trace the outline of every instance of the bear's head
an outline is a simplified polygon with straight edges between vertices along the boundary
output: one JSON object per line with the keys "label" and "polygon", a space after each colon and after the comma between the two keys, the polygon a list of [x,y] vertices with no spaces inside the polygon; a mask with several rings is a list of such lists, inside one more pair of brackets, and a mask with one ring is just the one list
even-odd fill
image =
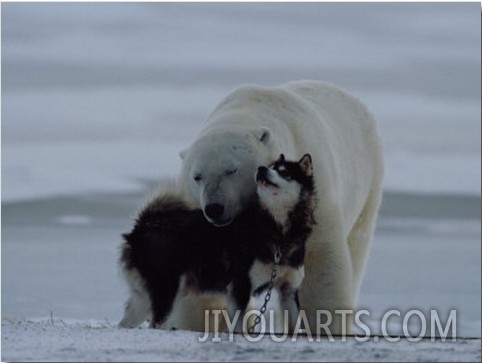
{"label": "bear's head", "polygon": [[233,220],[247,205],[249,201],[256,191],[256,184],[253,177],[259,165],[267,164],[273,154],[271,147],[271,130],[261,127],[248,131],[242,128],[237,129],[232,127],[226,128],[221,127],[213,129],[201,136],[186,150],[182,151],[180,155],[183,160],[183,164],[181,172],[181,179],[191,196],[203,211],[207,220],[215,226],[224,226],[230,224]]}

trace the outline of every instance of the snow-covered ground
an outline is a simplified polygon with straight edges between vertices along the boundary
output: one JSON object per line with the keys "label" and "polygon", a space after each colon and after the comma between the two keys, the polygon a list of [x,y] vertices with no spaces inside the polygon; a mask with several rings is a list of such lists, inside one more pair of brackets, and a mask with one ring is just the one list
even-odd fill
{"label": "snow-covered ground", "polygon": [[129,330],[119,330],[109,321],[89,321],[61,320],[53,319],[22,321],[18,322],[2,321],[2,329],[8,328],[7,340],[3,341],[4,345],[15,345],[15,353],[10,349],[2,358],[9,361],[24,361],[45,360],[66,362],[71,361],[106,361],[125,362],[140,361],[144,362],[155,361],[250,361],[254,362],[267,361],[323,361],[374,361],[378,362],[389,361],[466,361],[480,361],[480,339],[468,339],[455,341],[425,340],[417,342],[402,340],[397,343],[392,343],[383,339],[361,342],[349,337],[344,341],[340,338],[334,338],[332,342],[326,337],[311,341],[307,336],[299,336],[293,341],[291,337],[281,342],[274,342],[268,334],[257,342],[250,342],[242,335],[235,335],[230,342],[228,334],[219,334],[220,341],[213,341],[214,334],[204,343],[198,342],[202,334],[184,331],[164,331],[143,329]]}
{"label": "snow-covered ground", "polygon": [[[72,3],[66,4],[2,3],[2,360],[277,360],[451,360],[480,361],[480,340],[400,342],[346,341],[311,343],[302,339],[295,343],[250,343],[237,336],[234,343],[198,343],[199,333],[115,329],[126,295],[116,267],[120,234],[129,230],[138,207],[160,178],[176,175],[181,165],[177,153],[194,138],[204,117],[227,92],[242,82],[274,85],[299,78],[328,80],[354,93],[369,105],[379,123],[385,143],[386,167],[385,197],[358,308],[371,311],[366,323],[374,333],[380,333],[381,316],[390,309],[424,311],[436,309],[444,322],[450,310],[457,309],[457,336],[480,338],[481,304],[480,187],[481,183],[480,34],[480,4],[342,4],[326,3],[294,4],[180,4]],[[390,333],[402,332],[402,318],[390,317]],[[410,328],[417,330],[416,317],[409,320]]]}

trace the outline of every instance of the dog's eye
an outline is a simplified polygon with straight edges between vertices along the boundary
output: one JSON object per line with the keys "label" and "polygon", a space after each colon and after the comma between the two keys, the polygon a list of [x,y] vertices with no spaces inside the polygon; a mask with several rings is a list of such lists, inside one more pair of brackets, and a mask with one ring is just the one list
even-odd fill
{"label": "dog's eye", "polygon": [[200,174],[197,174],[192,178],[197,182],[201,181],[202,178]]}
{"label": "dog's eye", "polygon": [[237,171],[237,169],[229,169],[225,171],[225,175],[227,176],[235,174]]}
{"label": "dog's eye", "polygon": [[275,168],[279,175],[280,174],[282,176],[286,176],[287,174],[286,167],[282,165],[277,165],[276,168]]}

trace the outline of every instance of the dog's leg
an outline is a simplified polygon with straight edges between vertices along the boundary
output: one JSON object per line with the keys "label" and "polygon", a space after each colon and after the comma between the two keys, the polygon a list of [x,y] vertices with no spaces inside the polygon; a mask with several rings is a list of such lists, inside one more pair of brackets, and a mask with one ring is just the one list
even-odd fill
{"label": "dog's leg", "polygon": [[[231,294],[230,293],[227,298],[227,313],[229,318],[229,322],[226,322],[229,333],[242,333],[242,322],[245,311],[239,304],[235,298]],[[234,319],[238,319],[235,322]]]}
{"label": "dog's leg", "polygon": [[125,308],[124,315],[118,326],[122,328],[134,328],[138,326],[148,319],[150,315],[150,303],[149,298],[144,291],[132,290],[131,295],[126,303]]}
{"label": "dog's leg", "polygon": [[237,311],[241,311],[236,322],[234,330],[237,334],[243,332],[243,321],[250,298],[251,294],[251,282],[249,277],[247,273],[233,279],[231,288],[229,289],[228,306],[228,315],[232,322]]}
{"label": "dog's leg", "polygon": [[180,284],[180,278],[179,274],[174,276],[169,276],[170,278],[159,279],[157,286],[153,289],[151,293],[152,317],[150,324],[150,328],[160,328],[166,319],[168,315],[171,311],[173,304],[175,298]]}
{"label": "dog's leg", "polygon": [[293,333],[296,326],[297,321],[299,314],[299,307],[298,290],[287,283],[286,283],[281,286],[280,290],[281,294],[280,301],[281,308],[284,316],[284,311],[287,310],[288,312],[288,332]]}

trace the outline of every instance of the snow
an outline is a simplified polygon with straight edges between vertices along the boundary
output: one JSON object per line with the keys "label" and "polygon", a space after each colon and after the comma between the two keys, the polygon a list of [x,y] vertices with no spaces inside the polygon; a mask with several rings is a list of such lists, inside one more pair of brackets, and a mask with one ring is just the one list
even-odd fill
{"label": "snow", "polygon": [[[122,361],[179,360],[440,360],[480,361],[481,232],[480,217],[481,153],[480,4],[445,4],[228,3],[2,3],[2,360],[117,360]],[[191,143],[210,111],[225,94],[241,83],[258,83],[271,86],[295,79],[322,79],[341,86],[365,102],[378,120],[384,142],[386,170],[384,201],[357,309],[370,310],[366,324],[378,335],[383,314],[395,307],[405,314],[416,307],[426,315],[435,308],[444,320],[451,309],[457,309],[457,336],[478,338],[430,342],[425,339],[417,343],[355,340],[311,343],[304,340],[274,344],[268,338],[252,344],[237,336],[234,342],[197,342],[199,333],[179,331],[121,330],[114,327],[121,315],[127,292],[116,267],[121,234],[128,231],[140,206],[161,178],[176,176],[180,167],[179,151]],[[402,317],[392,316],[389,323],[390,331],[402,334]],[[409,320],[410,330],[420,328],[415,318]]]}
{"label": "snow", "polygon": [[[164,331],[143,329],[129,330],[117,329],[110,321],[85,321],[65,320],[53,318],[40,320],[2,321],[2,330],[8,332],[8,340],[3,339],[3,343],[15,344],[17,351],[9,349],[1,357],[7,361],[37,361],[47,357],[51,361],[127,361],[172,361],[319,361],[398,361],[402,356],[404,361],[480,361],[480,339],[463,339],[453,342],[449,339],[444,342],[440,340],[424,340],[414,343],[404,340],[394,343],[381,339],[376,341],[375,337],[365,342],[360,342],[353,338],[347,338],[345,342],[339,337],[330,342],[326,336],[317,341],[310,342],[306,336],[298,336],[295,342],[288,338],[280,343],[274,343],[268,334],[258,342],[250,342],[242,335],[235,335],[232,342],[227,334],[220,334],[221,341],[217,342],[209,339],[205,342],[200,343],[201,334],[196,332],[176,331]],[[30,346],[35,340],[35,352]]]}

